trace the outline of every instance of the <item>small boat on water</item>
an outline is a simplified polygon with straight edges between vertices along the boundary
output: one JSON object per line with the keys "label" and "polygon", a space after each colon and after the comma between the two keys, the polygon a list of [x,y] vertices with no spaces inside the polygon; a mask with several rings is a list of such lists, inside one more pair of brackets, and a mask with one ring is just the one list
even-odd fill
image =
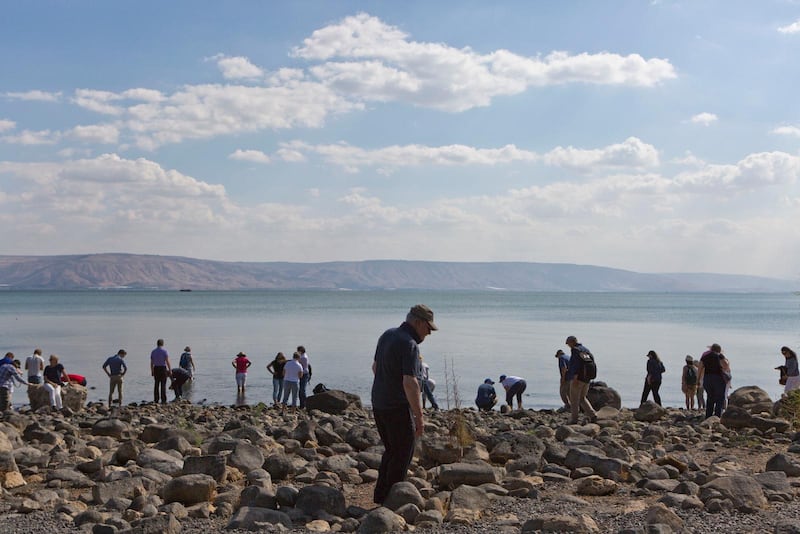
{"label": "small boat on water", "polygon": [[193,289],[182,288],[178,290],[181,292],[191,292],[192,290]]}

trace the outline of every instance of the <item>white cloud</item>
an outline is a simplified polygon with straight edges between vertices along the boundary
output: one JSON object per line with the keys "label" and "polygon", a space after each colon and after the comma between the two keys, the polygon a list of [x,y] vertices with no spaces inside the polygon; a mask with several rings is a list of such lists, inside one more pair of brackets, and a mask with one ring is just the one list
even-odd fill
{"label": "white cloud", "polygon": [[599,169],[618,168],[638,169],[659,166],[658,151],[651,145],[632,136],[621,143],[607,146],[600,149],[580,149],[572,147],[558,147],[543,155],[511,145],[495,148],[479,148],[463,145],[449,145],[436,147],[421,145],[398,145],[375,149],[366,149],[342,143],[329,145],[313,145],[299,141],[282,143],[278,154],[285,162],[294,160],[286,155],[300,155],[304,158],[295,157],[294,161],[306,161],[304,154],[312,154],[322,157],[326,163],[339,166],[351,172],[356,172],[365,167],[377,167],[389,170],[406,167],[431,166],[492,166],[519,162],[530,163],[542,162],[548,165],[586,172]]}
{"label": "white cloud", "polygon": [[772,133],[779,135],[783,135],[796,137],[800,137],[800,127],[794,126],[781,126],[783,127],[778,127],[772,130]]}
{"label": "white cloud", "polygon": [[103,114],[112,115],[119,115],[123,113],[123,108],[110,103],[122,99],[122,96],[111,92],[87,89],[77,89],[73,98],[73,102],[77,105],[88,110]]}
{"label": "white cloud", "polygon": [[800,19],[790,24],[785,26],[779,27],[777,31],[784,34],[791,34],[800,33]]}
{"label": "white cloud", "polygon": [[210,58],[216,61],[218,67],[222,73],[225,79],[254,79],[263,77],[264,73],[262,69],[250,62],[248,58],[240,56],[231,57],[220,54]]}
{"label": "white cloud", "polygon": [[0,133],[12,130],[16,127],[16,122],[11,120],[5,119],[0,119]]}
{"label": "white cloud", "polygon": [[530,87],[577,83],[650,87],[677,76],[669,60],[655,58],[646,59],[637,54],[621,55],[607,52],[571,54],[557,50],[543,57],[523,57],[506,50],[498,50],[488,54],[480,54],[469,48],[458,49],[439,43],[413,42],[406,33],[372,16],[363,13],[317,30],[292,52],[296,58],[325,62],[309,69],[322,82],[351,97],[382,101],[393,99],[452,112],[462,111],[478,106],[487,106],[495,96],[519,94]]}
{"label": "white cloud", "polygon": [[234,160],[266,164],[271,162],[268,155],[261,151],[255,150],[246,150],[238,149],[229,155],[228,158]]}
{"label": "white cloud", "polygon": [[53,102],[59,101],[61,97],[61,92],[50,92],[38,90],[32,90],[24,92],[9,92],[3,93],[4,97],[14,100],[32,101]]}
{"label": "white cloud", "polygon": [[732,190],[748,190],[773,185],[783,185],[795,183],[800,175],[800,157],[781,152],[752,153],[735,164],[709,164],[697,170],[679,173],[675,178],[675,182],[679,187],[709,191]]}
{"label": "white cloud", "polygon": [[699,124],[704,126],[708,126],[718,120],[718,116],[715,114],[707,112],[702,112],[691,117],[690,122],[695,124]]}
{"label": "white cloud", "polygon": [[49,130],[36,131],[25,130],[15,135],[7,135],[0,138],[1,141],[11,144],[16,144],[32,146],[33,145],[46,145],[55,144],[60,138],[60,134],[57,132],[52,132]]}
{"label": "white cloud", "polygon": [[77,126],[71,130],[70,135],[74,138],[87,143],[110,144],[116,144],[119,140],[119,130],[116,125],[108,124],[100,124],[96,125]]}

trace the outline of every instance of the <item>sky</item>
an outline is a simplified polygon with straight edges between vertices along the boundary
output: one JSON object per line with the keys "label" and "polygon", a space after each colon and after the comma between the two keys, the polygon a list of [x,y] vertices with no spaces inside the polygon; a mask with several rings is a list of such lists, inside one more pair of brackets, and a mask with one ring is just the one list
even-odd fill
{"label": "sky", "polygon": [[592,264],[644,272],[706,272],[748,274],[793,279],[800,278],[800,102],[800,0],[582,1],[331,1],[54,1],[5,2],[0,20],[0,243],[0,255],[48,255],[123,252],[223,260],[317,262],[351,260],[511,261]]}

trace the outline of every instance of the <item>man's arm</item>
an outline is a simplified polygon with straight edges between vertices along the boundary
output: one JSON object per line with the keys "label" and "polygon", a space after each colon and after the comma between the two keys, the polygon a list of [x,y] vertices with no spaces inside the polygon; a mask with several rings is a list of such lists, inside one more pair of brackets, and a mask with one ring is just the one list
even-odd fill
{"label": "man's arm", "polygon": [[372,366],[372,370],[374,376],[376,372],[376,361],[373,361]]}
{"label": "man's arm", "polygon": [[109,363],[107,359],[102,366],[103,371],[110,377],[111,375],[108,369]]}
{"label": "man's arm", "polygon": [[403,375],[403,386],[406,397],[409,403],[415,426],[415,437],[419,437],[423,435],[424,425],[421,403],[421,398],[419,384],[416,377],[408,375]]}

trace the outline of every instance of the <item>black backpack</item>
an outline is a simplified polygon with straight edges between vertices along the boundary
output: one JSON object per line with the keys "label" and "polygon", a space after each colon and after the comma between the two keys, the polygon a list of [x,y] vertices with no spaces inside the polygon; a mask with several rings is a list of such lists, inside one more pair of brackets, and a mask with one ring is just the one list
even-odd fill
{"label": "black backpack", "polygon": [[685,378],[686,384],[692,386],[697,384],[698,379],[697,372],[697,368],[693,365],[687,363],[686,380]]}
{"label": "black backpack", "polygon": [[587,383],[596,378],[597,376],[597,367],[592,353],[587,350],[579,352],[579,356],[581,359],[581,366],[578,375],[578,380]]}
{"label": "black backpack", "polygon": [[313,393],[316,395],[325,392],[330,390],[322,383],[318,383],[313,389]]}

